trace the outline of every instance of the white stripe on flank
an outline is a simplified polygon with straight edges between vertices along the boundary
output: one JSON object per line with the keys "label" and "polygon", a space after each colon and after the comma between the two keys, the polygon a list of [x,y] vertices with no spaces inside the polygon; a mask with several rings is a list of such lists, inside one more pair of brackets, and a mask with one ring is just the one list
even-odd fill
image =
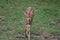
{"label": "white stripe on flank", "polygon": [[30,27],[30,25],[28,24],[25,26]]}

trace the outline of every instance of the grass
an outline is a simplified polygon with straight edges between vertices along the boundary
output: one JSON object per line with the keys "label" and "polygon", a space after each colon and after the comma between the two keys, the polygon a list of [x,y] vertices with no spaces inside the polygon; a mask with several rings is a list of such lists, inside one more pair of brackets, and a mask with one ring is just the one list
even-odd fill
{"label": "grass", "polygon": [[[5,17],[2,21],[0,18],[1,22],[0,20],[0,27],[1,25],[0,30],[0,40],[17,40],[15,37],[17,34],[25,32],[24,31],[25,22],[25,18],[24,14],[23,14],[27,7],[31,6],[35,8],[36,8],[37,11],[35,11],[35,14],[33,22],[31,29],[31,34],[33,32],[37,33],[35,32],[41,32],[39,31],[43,32],[48,30],[51,34],[59,36],[57,35],[60,35],[60,2],[59,4],[60,0],[35,0],[37,1],[31,0],[0,0],[0,16],[4,16]],[[36,38],[35,40],[37,40]],[[59,23],[56,23],[57,22]],[[2,28],[1,29],[1,27],[2,27]],[[8,34],[8,35],[7,36],[7,34]]]}

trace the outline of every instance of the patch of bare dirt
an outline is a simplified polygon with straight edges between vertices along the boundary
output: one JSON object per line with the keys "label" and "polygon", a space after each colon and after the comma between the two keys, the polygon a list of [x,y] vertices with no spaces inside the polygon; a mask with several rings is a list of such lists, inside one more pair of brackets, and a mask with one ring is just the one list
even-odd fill
{"label": "patch of bare dirt", "polygon": [[57,36],[57,37],[53,35],[52,36],[49,32],[45,32],[41,35],[40,39],[41,37],[41,40],[60,40],[60,37]]}
{"label": "patch of bare dirt", "polygon": [[5,28],[5,25],[0,25],[0,29],[1,29]]}
{"label": "patch of bare dirt", "polygon": [[5,18],[5,16],[0,16],[0,21],[3,21]]}
{"label": "patch of bare dirt", "polygon": [[[40,40],[60,40],[60,36],[55,36],[49,33],[49,32],[45,32],[41,34],[39,33],[31,33],[31,40],[34,40],[36,38]],[[21,39],[23,39],[24,38],[25,40],[25,37],[23,33],[20,34],[19,33],[16,37],[16,38]]]}
{"label": "patch of bare dirt", "polygon": [[58,20],[53,20],[49,19],[50,23],[50,25],[60,25],[60,20],[56,19]]}

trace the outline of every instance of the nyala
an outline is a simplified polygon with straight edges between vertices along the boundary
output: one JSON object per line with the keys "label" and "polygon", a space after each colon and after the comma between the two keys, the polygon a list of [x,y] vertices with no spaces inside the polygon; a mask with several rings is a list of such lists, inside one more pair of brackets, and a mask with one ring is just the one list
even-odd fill
{"label": "nyala", "polygon": [[29,39],[28,40],[30,39],[30,27],[31,27],[34,15],[34,8],[33,7],[29,7],[25,10],[27,11],[24,13],[26,17],[26,21],[25,32],[25,37]]}

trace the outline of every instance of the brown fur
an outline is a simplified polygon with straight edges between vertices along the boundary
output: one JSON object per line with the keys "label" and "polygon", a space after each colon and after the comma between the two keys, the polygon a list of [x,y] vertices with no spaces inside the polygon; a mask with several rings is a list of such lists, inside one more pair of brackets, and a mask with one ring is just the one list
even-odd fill
{"label": "brown fur", "polygon": [[32,7],[28,7],[26,10],[25,14],[26,18],[26,22],[25,31],[25,37],[29,39],[27,40],[30,40],[29,36],[30,38],[30,27],[32,24],[33,19],[34,15],[34,9]]}
{"label": "brown fur", "polygon": [[26,21],[27,23],[27,18],[31,18],[30,25],[31,25],[33,20],[34,14],[34,8],[30,7],[29,6],[26,10]]}

